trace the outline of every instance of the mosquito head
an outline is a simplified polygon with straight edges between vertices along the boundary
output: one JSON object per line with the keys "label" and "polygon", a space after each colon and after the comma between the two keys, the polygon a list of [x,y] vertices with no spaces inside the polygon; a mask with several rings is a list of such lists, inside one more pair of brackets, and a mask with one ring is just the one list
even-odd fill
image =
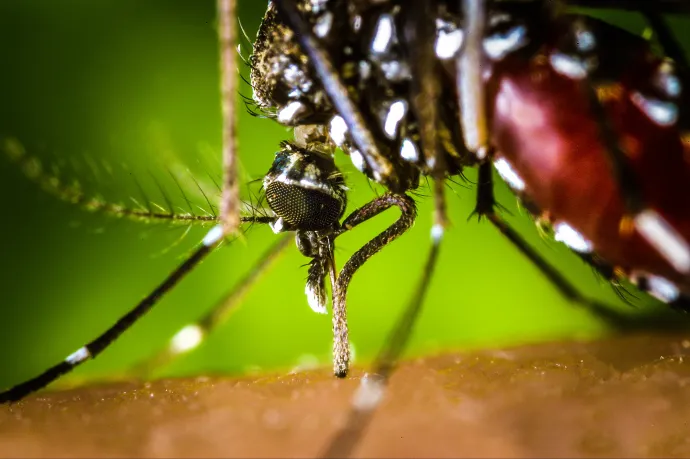
{"label": "mosquito head", "polygon": [[337,224],[346,207],[346,187],[342,175],[336,167],[332,157],[315,150],[301,148],[294,144],[286,142],[281,145],[281,150],[277,152],[271,168],[265,177],[263,183],[268,204],[279,218],[273,226],[274,231],[304,230],[317,231],[330,228]]}

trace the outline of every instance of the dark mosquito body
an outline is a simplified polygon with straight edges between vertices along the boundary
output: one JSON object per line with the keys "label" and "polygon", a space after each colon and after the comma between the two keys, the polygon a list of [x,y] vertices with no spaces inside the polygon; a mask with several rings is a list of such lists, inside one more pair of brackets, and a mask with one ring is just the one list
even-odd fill
{"label": "dark mosquito body", "polygon": [[[335,375],[346,376],[351,361],[345,303],[350,279],[368,259],[413,226],[416,216],[415,201],[408,195],[429,178],[433,183],[435,214],[431,245],[421,278],[401,318],[374,365],[374,377],[366,378],[356,395],[348,424],[329,446],[326,456],[348,455],[381,397],[386,381],[411,332],[435,266],[447,222],[443,183],[470,167],[478,168],[476,215],[487,220],[516,246],[567,298],[617,325],[618,317],[605,306],[583,296],[515,232],[495,210],[492,168],[505,180],[539,224],[612,283],[631,282],[663,302],[687,311],[690,294],[690,129],[687,63],[660,16],[640,2],[611,2],[644,12],[664,52],[657,52],[649,41],[588,16],[568,14],[560,2],[543,0],[447,1],[359,0],[275,0],[270,3],[249,60],[254,106],[263,114],[295,129],[295,140],[283,143],[262,183],[270,214],[243,217],[237,221],[269,224],[275,233],[294,232],[299,251],[311,259],[305,290],[310,307],[326,313],[328,280],[332,294]],[[39,389],[86,360],[97,355],[148,310],[228,234],[227,221],[210,231],[197,251],[144,300],[105,333],[41,375],[0,394],[0,402],[13,401]],[[397,221],[362,247],[338,270],[333,257],[336,237],[395,205],[402,212]],[[344,218],[348,189],[335,164],[336,148],[341,148],[360,172],[389,190]],[[180,331],[173,340],[169,355],[192,349],[225,313],[221,306],[215,312]],[[285,246],[283,238],[266,256],[268,260]],[[231,172],[225,182],[225,191],[236,185]],[[669,1],[662,4],[683,11],[682,3]],[[232,45],[232,34],[222,35],[222,44]]]}
{"label": "dark mosquito body", "polygon": [[[551,227],[556,238],[595,263],[615,281],[628,279],[664,302],[681,304],[681,297],[690,294],[690,159],[687,74],[676,61],[655,54],[647,40],[588,16],[559,14],[551,2],[499,1],[489,8],[483,44],[482,76],[486,93],[491,153],[488,159],[542,225]],[[255,104],[284,124],[295,126],[318,124],[328,127],[330,145],[341,147],[360,171],[398,194],[418,187],[420,176],[431,175],[435,157],[426,157],[421,142],[419,110],[415,110],[414,47],[407,39],[418,22],[417,10],[397,1],[346,2],[328,1],[301,1],[297,7],[324,51],[328,54],[371,133],[377,154],[362,151],[328,96],[291,29],[280,21],[275,5],[270,5],[257,39],[251,62]],[[457,174],[466,166],[482,166],[488,162],[464,147],[458,100],[456,60],[462,52],[465,34],[459,2],[430,2],[434,28],[431,34],[434,56],[431,71],[438,88],[436,135],[447,178]],[[612,146],[623,154],[622,159],[641,188],[629,191],[616,175],[608,149]],[[491,203],[479,203],[478,212],[492,212]],[[636,208],[625,207],[634,198]]]}

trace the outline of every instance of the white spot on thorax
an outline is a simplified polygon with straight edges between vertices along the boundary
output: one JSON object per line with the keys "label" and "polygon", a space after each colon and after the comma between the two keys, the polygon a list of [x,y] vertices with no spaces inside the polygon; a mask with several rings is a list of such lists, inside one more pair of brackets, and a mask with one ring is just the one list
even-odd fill
{"label": "white spot on thorax", "polygon": [[524,191],[525,187],[525,183],[522,179],[513,168],[509,162],[503,158],[497,158],[493,163],[494,166],[499,174],[503,179],[513,190],[518,191]]}
{"label": "white spot on thorax", "polygon": [[194,324],[190,324],[178,331],[171,340],[169,349],[175,353],[183,353],[195,348],[202,342],[204,335],[203,329],[198,325]]}
{"label": "white spot on thorax", "polygon": [[65,362],[70,363],[68,364],[74,365],[78,364],[90,358],[91,354],[87,347],[83,346],[65,358]]}
{"label": "white spot on thorax", "polygon": [[683,237],[662,217],[656,212],[652,210],[646,210],[635,216],[634,221],[636,229],[647,241],[654,248],[679,272],[685,274],[690,273],[690,247]]}
{"label": "white spot on thorax", "polygon": [[331,138],[338,147],[341,147],[345,141],[346,135],[348,128],[343,118],[336,114],[331,120],[329,124],[329,133]]}
{"label": "white spot on thorax", "polygon": [[419,159],[419,153],[417,148],[414,142],[412,142],[409,138],[405,138],[402,142],[400,151],[400,155],[404,160],[412,162],[417,162]]}
{"label": "white spot on thorax", "polygon": [[282,77],[286,85],[292,89],[288,94],[289,97],[296,98],[310,91],[312,85],[312,81],[302,69],[297,65],[292,63],[281,69]]}
{"label": "white spot on thorax", "polygon": [[365,166],[365,162],[363,157],[361,153],[357,150],[353,148],[350,152],[350,157],[352,162],[356,169],[360,171],[360,172],[364,171]]}
{"label": "white spot on thorax", "polygon": [[222,225],[216,225],[206,234],[202,242],[204,246],[209,247],[213,246],[217,243],[224,237],[224,233]]}
{"label": "white spot on thorax", "polygon": [[371,65],[368,61],[364,60],[361,60],[358,65],[360,79],[365,80],[367,80],[371,75]]}
{"label": "white spot on thorax", "polygon": [[360,15],[356,15],[353,19],[352,27],[355,32],[359,32],[359,31],[361,28],[362,22],[362,18]]}
{"label": "white spot on thorax", "polygon": [[563,75],[572,79],[578,80],[586,78],[588,74],[588,69],[586,64],[576,57],[561,53],[552,53],[549,57],[550,64],[555,71]]}
{"label": "white spot on thorax", "polygon": [[311,7],[314,12],[318,12],[324,10],[329,0],[310,0]]}
{"label": "white spot on thorax", "polygon": [[660,126],[666,127],[674,125],[678,119],[679,111],[676,103],[663,101],[656,99],[648,98],[638,92],[633,92],[631,95],[631,99],[634,104],[653,121]]}
{"label": "white spot on thorax", "polygon": [[492,60],[501,60],[508,54],[526,45],[527,43],[527,31],[525,26],[521,25],[517,25],[504,34],[496,34],[489,36],[484,39],[483,46],[486,53]]}
{"label": "white spot on thorax", "polygon": [[330,31],[333,23],[333,15],[329,10],[320,16],[319,16],[314,26],[314,32],[317,37],[322,38],[326,37]]}
{"label": "white spot on thorax", "polygon": [[393,17],[388,14],[382,14],[378,20],[371,45],[371,51],[380,54],[386,53],[390,48],[393,42],[395,27]]}
{"label": "white spot on thorax", "polygon": [[574,251],[581,253],[591,253],[593,250],[593,244],[582,236],[583,235],[573,228],[568,224],[564,222],[559,222],[554,227],[554,239],[565,244],[567,246]]}
{"label": "white spot on thorax", "polygon": [[406,63],[394,60],[382,62],[380,64],[380,68],[384,74],[385,78],[390,81],[397,82],[405,80],[411,78],[411,74],[409,66]]}
{"label": "white spot on thorax", "polygon": [[438,58],[442,60],[449,59],[455,56],[460,49],[464,38],[464,34],[463,30],[458,28],[455,24],[439,19],[436,20],[437,36],[435,46],[435,53]]}
{"label": "white spot on thorax", "polygon": [[390,105],[388,113],[387,113],[384,125],[384,133],[391,139],[396,139],[398,126],[401,120],[405,117],[408,108],[406,100],[397,100]]}
{"label": "white spot on thorax", "polygon": [[305,109],[304,104],[298,101],[293,101],[283,108],[278,112],[277,118],[280,123],[287,124],[291,123],[295,117]]}

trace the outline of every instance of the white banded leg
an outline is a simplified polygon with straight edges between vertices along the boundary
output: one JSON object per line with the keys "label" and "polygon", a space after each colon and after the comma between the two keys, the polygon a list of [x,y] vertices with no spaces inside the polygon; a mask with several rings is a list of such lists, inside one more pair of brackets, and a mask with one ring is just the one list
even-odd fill
{"label": "white banded leg", "polygon": [[408,230],[413,224],[416,218],[416,209],[414,201],[409,196],[391,193],[386,193],[352,212],[344,221],[341,230],[334,236],[336,237],[379,214],[393,206],[397,206],[401,211],[401,216],[390,226],[354,253],[345,264],[337,277],[333,294],[333,324],[334,344],[333,353],[334,374],[339,377],[345,377],[348,373],[350,361],[350,353],[346,309],[346,297],[349,284],[356,271],[372,256]]}
{"label": "white banded leg", "polygon": [[326,458],[347,457],[351,456],[354,449],[358,444],[370,421],[371,417],[383,398],[388,381],[402,352],[412,333],[414,325],[421,309],[436,265],[444,232],[442,227],[434,225],[431,234],[432,242],[422,274],[409,303],[405,308],[403,313],[392,329],[388,339],[376,359],[371,372],[363,378],[352,399],[345,425],[335,435],[328,444],[321,456]]}
{"label": "white banded leg", "polygon": [[165,294],[181,281],[181,279],[200,263],[223,239],[223,231],[217,226],[210,230],[199,247],[155,289],[130,311],[122,317],[112,326],[99,336],[68,356],[61,362],[51,367],[37,376],[0,393],[0,404],[17,401],[32,393],[41,389],[89,359],[94,358],[103,351],[158,303]]}

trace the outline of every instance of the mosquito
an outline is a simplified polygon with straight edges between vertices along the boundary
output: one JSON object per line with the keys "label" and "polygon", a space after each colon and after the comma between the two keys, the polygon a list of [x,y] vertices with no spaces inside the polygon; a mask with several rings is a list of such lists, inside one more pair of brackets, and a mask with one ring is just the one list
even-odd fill
{"label": "mosquito", "polygon": [[[690,173],[683,159],[686,123],[684,109],[687,62],[660,14],[643,2],[610,1],[605,4],[643,12],[668,58],[657,58],[644,40],[587,17],[565,15],[551,2],[465,0],[461,2],[338,2],[330,0],[271,1],[251,57],[254,104],[280,122],[295,127],[295,141],[284,141],[263,181],[269,215],[241,215],[232,99],[237,89],[234,55],[236,37],[234,1],[218,0],[223,112],[223,190],[219,223],[209,231],[198,248],[148,296],[107,331],[43,373],[0,394],[0,401],[15,401],[43,387],[103,351],[227,237],[237,234],[243,223],[269,224],[275,233],[294,233],[299,251],[311,260],[305,290],[308,304],[317,312],[326,312],[329,289],[332,297],[334,375],[346,377],[350,366],[346,297],[351,278],[368,259],[409,230],[417,217],[411,191],[419,187],[421,176],[430,179],[434,203],[434,223],[422,273],[399,321],[353,401],[349,422],[323,453],[327,456],[349,456],[383,394],[388,380],[409,337],[424,300],[449,223],[444,182],[468,167],[478,168],[476,214],[490,223],[539,269],[566,298],[621,328],[625,325],[608,307],[581,294],[501,217],[494,198],[492,168],[496,169],[539,222],[614,285],[627,281],[676,308],[688,309],[690,250],[687,209],[683,186]],[[332,157],[339,146],[363,174],[389,191],[345,216],[348,188]],[[352,255],[340,269],[336,266],[334,248],[338,237],[392,207],[400,209],[400,218]],[[218,323],[213,314],[176,334],[178,349],[194,345]],[[636,158],[646,159],[657,144],[667,145],[669,153],[658,160],[660,175],[640,175]],[[589,177],[566,172],[585,153],[570,146],[589,142]],[[596,212],[589,193],[600,192],[609,206]],[[573,101],[572,120],[558,111],[557,100]],[[681,2],[664,2],[665,11],[687,10]],[[645,75],[640,81],[625,79],[624,69]],[[269,259],[285,246],[278,242],[265,257]],[[563,162],[551,164],[543,149]],[[637,131],[628,131],[634,120],[640,123]],[[623,52],[608,43],[622,43]]]}

